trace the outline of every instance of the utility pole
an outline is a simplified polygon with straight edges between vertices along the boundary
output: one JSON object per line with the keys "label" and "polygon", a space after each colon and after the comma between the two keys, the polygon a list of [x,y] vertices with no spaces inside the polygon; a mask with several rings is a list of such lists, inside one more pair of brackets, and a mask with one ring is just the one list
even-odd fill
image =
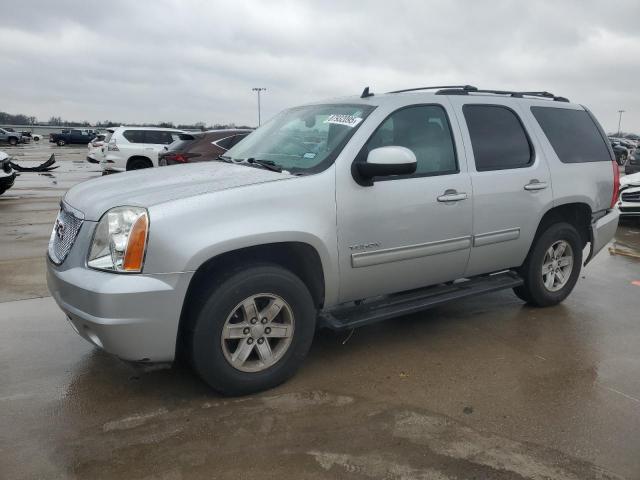
{"label": "utility pole", "polygon": [[621,122],[622,114],[626,111],[622,110],[618,110],[619,115],[618,132],[618,137],[622,136],[621,135]]}
{"label": "utility pole", "polygon": [[260,99],[261,93],[262,91],[266,91],[266,88],[262,87],[255,87],[251,90],[257,92],[258,106],[258,126],[262,125],[261,124],[261,104]]}

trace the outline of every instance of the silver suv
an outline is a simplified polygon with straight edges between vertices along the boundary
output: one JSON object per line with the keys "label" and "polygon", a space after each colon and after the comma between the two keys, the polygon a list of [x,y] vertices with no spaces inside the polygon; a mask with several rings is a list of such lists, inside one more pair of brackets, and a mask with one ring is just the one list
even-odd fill
{"label": "silver suv", "polygon": [[581,268],[612,239],[617,226],[618,167],[604,132],[587,108],[545,92],[504,92],[457,86],[417,89],[373,95],[367,89],[359,96],[285,110],[228,151],[219,161],[149,170],[93,180],[75,186],[64,196],[49,244],[48,283],[50,291],[76,331],[95,345],[124,359],[145,362],[173,361],[176,356],[187,358],[208,385],[225,394],[244,394],[275,386],[293,374],[309,350],[316,328],[349,329],[465,297],[508,288],[529,304],[542,307],[560,303],[576,285]]}

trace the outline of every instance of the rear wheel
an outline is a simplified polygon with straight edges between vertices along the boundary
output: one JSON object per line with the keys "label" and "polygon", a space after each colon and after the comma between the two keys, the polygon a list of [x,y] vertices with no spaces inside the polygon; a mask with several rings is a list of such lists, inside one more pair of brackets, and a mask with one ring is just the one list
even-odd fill
{"label": "rear wheel", "polygon": [[242,395],[274,387],[291,377],[301,364],[311,345],[315,329],[316,312],[311,295],[303,282],[291,272],[279,266],[266,264],[246,267],[231,274],[203,293],[200,299],[201,306],[188,333],[192,363],[196,371],[212,388],[226,395]]}
{"label": "rear wheel", "polygon": [[134,159],[130,159],[127,165],[127,170],[135,170],[149,168],[153,167],[153,166],[150,160],[146,158],[132,158]]}
{"label": "rear wheel", "polygon": [[575,286],[580,272],[582,261],[582,241],[578,232],[570,223],[556,223],[548,227],[542,234],[538,236],[524,264],[520,269],[520,273],[524,280],[524,285],[515,288],[514,291],[518,297],[535,306],[543,307],[557,304],[564,300],[571,292]]}

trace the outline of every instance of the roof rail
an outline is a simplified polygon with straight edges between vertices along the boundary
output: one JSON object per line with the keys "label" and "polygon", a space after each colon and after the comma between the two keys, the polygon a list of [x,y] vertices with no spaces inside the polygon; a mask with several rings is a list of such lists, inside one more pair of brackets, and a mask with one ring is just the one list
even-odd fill
{"label": "roof rail", "polygon": [[390,94],[409,92],[422,90],[437,89],[461,89],[467,91],[476,91],[477,89],[476,87],[469,85],[452,85],[448,86],[437,86],[421,87],[406,89],[399,90],[386,92]]}
{"label": "roof rail", "polygon": [[565,102],[570,102],[567,98],[555,95],[546,91],[512,91],[483,89],[469,89],[462,87],[444,87],[444,88],[436,92],[436,95],[467,95],[470,93],[485,93],[508,96],[515,98],[533,97],[546,98],[554,101]]}

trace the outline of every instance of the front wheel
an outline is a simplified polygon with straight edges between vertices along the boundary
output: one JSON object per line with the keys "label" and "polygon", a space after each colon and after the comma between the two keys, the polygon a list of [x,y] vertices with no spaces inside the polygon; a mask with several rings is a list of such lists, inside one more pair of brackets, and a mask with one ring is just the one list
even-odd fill
{"label": "front wheel", "polygon": [[305,284],[294,273],[275,265],[257,265],[246,267],[230,275],[208,291],[203,292],[200,300],[201,306],[194,319],[189,334],[192,363],[196,371],[212,388],[226,395],[242,395],[271,388],[283,382],[293,375],[301,364],[311,345],[315,329],[316,312],[312,298]]}
{"label": "front wheel", "polygon": [[16,146],[18,142],[18,139],[13,137],[9,138],[9,144],[12,146]]}
{"label": "front wheel", "polygon": [[542,307],[555,305],[561,302],[571,293],[578,279],[582,262],[582,252],[583,244],[580,236],[575,227],[567,223],[556,223],[548,227],[536,240],[524,264],[520,269],[520,274],[523,278],[525,284],[513,290],[518,297],[535,306]]}
{"label": "front wheel", "polygon": [[61,139],[56,142],[58,146],[60,146],[61,147],[66,145],[66,141],[62,139]]}

